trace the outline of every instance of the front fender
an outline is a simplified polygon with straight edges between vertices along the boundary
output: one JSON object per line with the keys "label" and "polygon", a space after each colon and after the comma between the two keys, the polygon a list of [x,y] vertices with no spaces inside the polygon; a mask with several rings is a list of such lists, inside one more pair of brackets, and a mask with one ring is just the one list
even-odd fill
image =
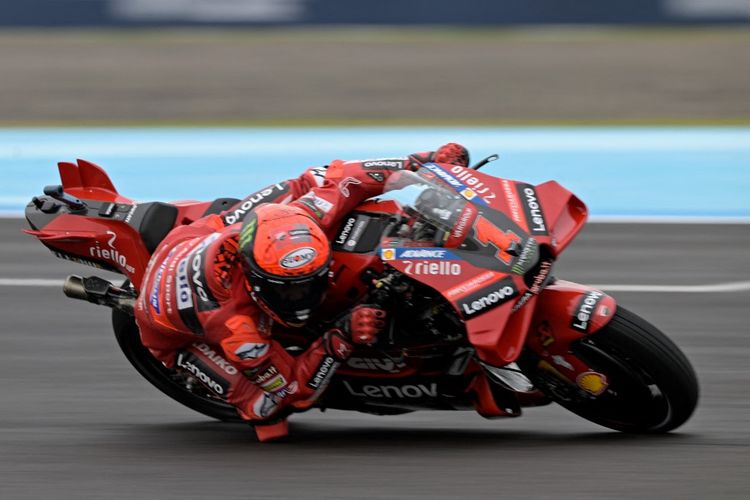
{"label": "front fender", "polygon": [[535,350],[542,351],[554,344],[561,344],[567,347],[571,342],[598,331],[611,321],[617,307],[615,299],[600,290],[584,285],[562,280],[558,280],[547,286],[539,295],[533,318],[531,322],[527,344]]}

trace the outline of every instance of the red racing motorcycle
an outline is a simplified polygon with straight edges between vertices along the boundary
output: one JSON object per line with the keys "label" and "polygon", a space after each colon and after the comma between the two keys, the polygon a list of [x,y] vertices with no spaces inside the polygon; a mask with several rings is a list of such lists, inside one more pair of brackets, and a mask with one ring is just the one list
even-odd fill
{"label": "red racing motorcycle", "polygon": [[[679,427],[692,415],[698,400],[698,380],[686,356],[658,329],[626,309],[603,291],[553,277],[554,262],[587,222],[587,208],[578,198],[554,181],[536,185],[490,176],[477,170],[491,157],[471,168],[429,162],[416,172],[398,171],[389,177],[382,196],[366,201],[345,217],[337,231],[331,235],[334,257],[328,295],[305,332],[281,332],[277,338],[292,354],[300,351],[352,306],[363,301],[380,305],[388,311],[389,325],[373,346],[357,346],[353,355],[338,371],[315,406],[387,415],[422,410],[475,410],[485,417],[517,417],[523,407],[556,403],[597,424],[624,432],[662,433]],[[227,222],[236,209],[246,211],[239,199],[223,198],[208,202],[138,203],[119,194],[104,170],[88,161],[58,164],[62,185],[48,187],[25,208],[29,231],[58,257],[126,275],[126,281],[118,286],[99,277],[69,276],[63,287],[67,296],[111,307],[114,332],[123,353],[139,373],[168,396],[201,413],[227,422],[240,419],[224,397],[229,379],[243,376],[220,355],[220,348],[199,342],[179,354],[176,369],[167,369],[142,346],[132,312],[148,261],[160,241],[176,226],[188,224],[208,214],[223,214]]]}

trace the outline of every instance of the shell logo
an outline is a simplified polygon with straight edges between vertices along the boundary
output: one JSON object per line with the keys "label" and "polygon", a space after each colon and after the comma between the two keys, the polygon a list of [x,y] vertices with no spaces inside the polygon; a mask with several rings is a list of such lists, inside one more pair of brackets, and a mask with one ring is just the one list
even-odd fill
{"label": "shell logo", "polygon": [[605,375],[595,372],[585,372],[577,375],[576,381],[578,386],[585,391],[595,396],[601,395],[608,387],[608,383]]}
{"label": "shell logo", "polygon": [[476,193],[472,190],[468,188],[467,188],[460,192],[463,197],[469,200],[473,199],[476,195]]}
{"label": "shell logo", "polygon": [[381,253],[381,256],[382,260],[387,261],[394,260],[396,257],[396,253],[395,249],[383,249]]}

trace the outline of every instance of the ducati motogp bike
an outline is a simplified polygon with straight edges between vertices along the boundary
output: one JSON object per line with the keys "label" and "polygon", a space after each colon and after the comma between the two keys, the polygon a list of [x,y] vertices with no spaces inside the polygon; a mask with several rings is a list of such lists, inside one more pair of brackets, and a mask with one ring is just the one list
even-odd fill
{"label": "ducati motogp bike", "polygon": [[[555,262],[587,222],[587,208],[581,200],[553,180],[537,185],[487,175],[479,170],[491,157],[470,168],[429,162],[416,171],[393,171],[385,182],[383,195],[366,201],[346,216],[332,238],[334,254],[327,297],[304,332],[280,333],[276,338],[294,356],[350,308],[361,302],[377,304],[387,310],[389,322],[373,346],[356,345],[353,355],[339,368],[315,406],[391,416],[417,410],[474,410],[486,417],[518,417],[524,407],[557,403],[579,416],[606,427],[624,432],[663,433],[679,427],[692,415],[698,400],[698,382],[692,366],[677,346],[652,324],[617,304],[614,298],[600,290],[554,277]],[[223,421],[241,420],[224,396],[232,377],[242,376],[221,354],[219,347],[197,342],[179,354],[176,368],[168,369],[143,346],[132,312],[151,253],[172,229],[211,214],[219,214],[229,226],[274,190],[273,185],[243,200],[224,198],[208,201],[138,203],[118,193],[104,169],[81,159],[76,163],[59,163],[61,185],[49,186],[25,208],[30,233],[60,258],[123,274],[127,280],[117,285],[99,277],[70,276],[63,285],[66,296],[111,307],[114,333],[122,352],[141,375],[167,395],[193,410]]]}

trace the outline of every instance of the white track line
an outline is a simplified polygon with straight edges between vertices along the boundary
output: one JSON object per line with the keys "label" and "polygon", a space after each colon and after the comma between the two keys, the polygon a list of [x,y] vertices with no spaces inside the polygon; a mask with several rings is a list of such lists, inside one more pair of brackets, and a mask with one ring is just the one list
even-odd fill
{"label": "white track line", "polygon": [[0,278],[0,286],[5,286],[12,287],[16,286],[37,287],[58,287],[62,289],[64,279],[26,279],[4,278]]}
{"label": "white track line", "polygon": [[598,284],[590,285],[591,287],[613,292],[643,292],[648,293],[652,292],[661,293],[722,293],[729,292],[746,291],[750,290],[750,281],[743,281],[739,282],[732,282],[707,285],[635,285],[613,284]]}
{"label": "white track line", "polygon": [[[750,291],[750,281],[741,281],[739,282],[731,282],[706,285],[644,285],[638,284],[634,285],[618,284],[596,284],[588,285],[593,288],[613,292],[633,292],[656,293],[720,293],[744,291]],[[62,289],[63,279],[28,279],[0,278],[0,286],[11,287],[58,287]]]}

